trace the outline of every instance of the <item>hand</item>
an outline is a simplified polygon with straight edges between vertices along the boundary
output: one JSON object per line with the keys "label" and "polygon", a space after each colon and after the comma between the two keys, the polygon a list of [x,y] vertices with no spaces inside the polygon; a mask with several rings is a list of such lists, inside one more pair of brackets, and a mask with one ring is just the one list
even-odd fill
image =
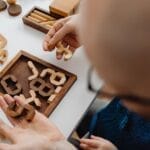
{"label": "hand", "polygon": [[49,139],[45,136],[41,134],[40,134],[35,130],[31,128],[25,129],[18,127],[13,127],[13,128],[7,125],[3,122],[0,119],[0,135],[2,135],[6,140],[11,142],[13,144],[0,143],[0,150],[30,150],[34,149],[39,150],[48,150],[47,147],[47,143],[50,143]]}
{"label": "hand", "polygon": [[51,141],[49,141],[48,137],[43,134],[39,134],[38,132],[31,128],[25,129],[18,127],[10,128],[12,127],[10,127],[0,120],[0,134],[6,138],[8,140],[12,142],[12,144],[0,143],[0,150],[76,150],[75,147],[65,140]]}
{"label": "hand", "polygon": [[[16,127],[22,128],[26,130],[29,129],[34,132],[35,132],[40,135],[43,136],[47,137],[48,140],[51,141],[61,140],[65,138],[64,137],[57,127],[51,122],[43,115],[40,113],[36,112],[34,119],[33,118],[32,122],[28,122],[24,119],[19,120],[19,119],[12,118],[8,116],[7,116],[11,123]],[[23,106],[25,104],[24,100],[17,96],[14,98],[8,95],[3,96],[5,97],[0,96],[0,105],[2,109],[4,112],[5,113],[7,109],[8,105],[14,101],[15,101],[19,104]]]}
{"label": "hand", "polygon": [[117,148],[110,142],[102,138],[94,136],[91,136],[91,139],[81,139],[80,142],[81,142],[80,147],[84,150],[117,150]]}
{"label": "hand", "polygon": [[[75,16],[66,17],[68,18],[61,19],[55,23],[52,29],[50,29],[50,30],[46,36],[44,41],[43,44],[43,49],[46,51],[51,51],[55,48],[58,43],[59,42],[61,41],[64,47],[70,46],[70,49],[73,53],[79,46],[80,48],[80,43],[79,43],[77,31],[78,15],[73,15]],[[57,59],[61,59],[62,57],[62,55],[60,54],[56,54]]]}

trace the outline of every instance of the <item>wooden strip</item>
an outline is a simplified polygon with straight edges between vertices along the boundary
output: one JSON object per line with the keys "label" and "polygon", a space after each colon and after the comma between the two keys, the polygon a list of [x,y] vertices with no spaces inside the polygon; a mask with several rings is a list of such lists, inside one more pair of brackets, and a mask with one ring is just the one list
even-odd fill
{"label": "wooden strip", "polygon": [[50,29],[53,27],[50,25],[44,25]]}
{"label": "wooden strip", "polygon": [[30,16],[40,20],[41,21],[47,21],[47,18],[41,16],[36,14],[37,13],[31,13]]}
{"label": "wooden strip", "polygon": [[45,22],[41,22],[41,25],[49,25],[53,26],[55,22],[56,21],[47,21]]}
{"label": "wooden strip", "polygon": [[40,20],[30,16],[27,17],[27,18],[32,21],[35,22],[40,23],[41,21]]}
{"label": "wooden strip", "polygon": [[42,25],[46,25],[50,22],[48,21],[44,22],[39,23]]}
{"label": "wooden strip", "polygon": [[56,20],[56,19],[50,16],[45,14],[45,13],[40,12],[42,11],[34,10],[33,12],[39,15],[48,19],[52,21]]}

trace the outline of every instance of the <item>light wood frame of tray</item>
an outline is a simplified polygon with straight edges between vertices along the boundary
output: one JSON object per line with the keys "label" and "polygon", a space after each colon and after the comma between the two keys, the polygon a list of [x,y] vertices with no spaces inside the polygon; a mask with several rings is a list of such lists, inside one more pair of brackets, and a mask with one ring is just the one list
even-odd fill
{"label": "light wood frame of tray", "polygon": [[[21,50],[8,64],[2,71],[0,74],[0,80],[2,80],[2,79],[5,75],[12,74],[17,78],[19,83],[24,87],[22,91],[22,92],[26,97],[30,97],[29,90],[30,90],[29,85],[27,76],[31,75],[31,73],[30,69],[27,68],[27,63],[29,60],[33,62],[35,66],[38,66],[38,70],[40,73],[43,69],[50,68],[54,69],[57,73],[57,71],[62,72],[67,76],[67,79],[66,83],[62,86],[62,90],[60,92],[53,101],[49,104],[47,102],[45,98],[41,99],[43,98],[40,99],[42,104],[42,108],[38,109],[37,110],[41,112],[48,117],[54,110],[61,101],[65,95],[77,79],[77,76],[67,71],[55,66],[36,57],[26,52]],[[3,88],[1,84],[0,86],[0,93],[6,94],[5,90]],[[25,78],[26,77],[27,79],[23,79],[21,78]],[[22,68],[22,72],[21,70]],[[27,74],[29,75],[26,75]]]}

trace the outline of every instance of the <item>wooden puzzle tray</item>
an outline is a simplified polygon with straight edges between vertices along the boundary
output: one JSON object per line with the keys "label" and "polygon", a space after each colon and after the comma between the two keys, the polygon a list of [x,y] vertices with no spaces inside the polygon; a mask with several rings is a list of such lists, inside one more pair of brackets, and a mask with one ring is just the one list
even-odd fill
{"label": "wooden puzzle tray", "polygon": [[56,20],[61,19],[59,18],[63,18],[64,17],[53,13],[50,13],[38,7],[35,7],[31,9],[32,10],[28,12],[30,13],[26,13],[28,14],[24,16],[23,19],[24,24],[31,26],[31,27],[36,29],[45,33],[47,33],[51,27],[52,27]]}
{"label": "wooden puzzle tray", "polygon": [[20,51],[17,55],[3,70],[0,74],[0,93],[7,94],[5,93],[12,95],[12,96],[17,95],[21,96],[21,97],[26,99],[26,103],[32,104],[36,109],[44,114],[48,117],[56,107],[77,79],[77,76],[69,72],[57,67],[38,58],[24,51]]}

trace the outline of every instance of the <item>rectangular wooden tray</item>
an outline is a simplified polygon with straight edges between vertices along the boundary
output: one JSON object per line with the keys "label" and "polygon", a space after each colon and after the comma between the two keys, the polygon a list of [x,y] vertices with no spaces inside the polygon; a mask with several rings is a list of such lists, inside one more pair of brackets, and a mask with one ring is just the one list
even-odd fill
{"label": "rectangular wooden tray", "polygon": [[[49,13],[49,12],[42,9],[38,7],[35,7],[31,9],[23,18],[24,25],[25,24],[29,26],[42,32],[47,33],[51,27],[49,25],[51,24],[52,26],[52,23],[61,18],[62,18],[64,17],[53,13]],[[39,16],[39,12],[42,13],[42,17],[41,15],[40,18],[43,20],[38,20],[35,18],[35,14],[37,17],[37,15]],[[29,19],[29,15],[31,18],[31,14],[33,19],[34,17],[34,20],[30,18]],[[48,23],[46,26],[45,23]]]}
{"label": "rectangular wooden tray", "polygon": [[[22,87],[22,91],[21,94],[23,94],[26,98],[31,97],[29,93],[30,89],[29,84],[28,77],[32,75],[32,71],[30,69],[27,64],[28,61],[32,61],[34,65],[35,65],[39,72],[40,73],[41,73],[43,69],[49,68],[55,70],[55,72],[60,72],[64,73],[67,79],[65,83],[62,86],[62,87],[61,91],[57,94],[55,98],[51,103],[47,103],[47,97],[43,97],[38,93],[36,93],[42,104],[41,108],[35,107],[35,105],[33,105],[36,109],[44,114],[48,117],[53,111],[60,102],[65,95],[77,79],[77,76],[67,71],[55,66],[40,59],[24,51],[20,51],[12,61],[4,68],[0,74],[0,81],[7,75],[12,75],[16,77],[18,83],[20,83]],[[0,93],[7,94],[2,85],[0,83]],[[47,78],[40,78],[46,82],[46,83],[50,82],[49,77],[45,77]],[[11,83],[7,83],[12,87]],[[54,86],[55,88],[58,86]]]}

